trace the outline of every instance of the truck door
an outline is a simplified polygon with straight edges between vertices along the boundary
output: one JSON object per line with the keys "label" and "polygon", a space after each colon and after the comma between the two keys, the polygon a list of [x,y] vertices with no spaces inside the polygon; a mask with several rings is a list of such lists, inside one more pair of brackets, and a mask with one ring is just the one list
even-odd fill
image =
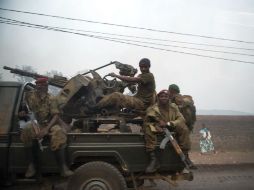
{"label": "truck door", "polygon": [[4,175],[4,172],[6,175],[7,170],[9,155],[10,136],[10,132],[12,128],[13,124],[13,116],[16,108],[18,96],[20,89],[20,84],[13,82],[1,82],[0,85],[0,156],[1,154],[0,161],[0,175]]}

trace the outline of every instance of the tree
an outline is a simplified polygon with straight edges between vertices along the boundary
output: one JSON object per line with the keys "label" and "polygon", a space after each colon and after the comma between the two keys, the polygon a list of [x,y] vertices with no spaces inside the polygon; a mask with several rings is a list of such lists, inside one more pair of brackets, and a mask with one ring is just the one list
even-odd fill
{"label": "tree", "polygon": [[[30,82],[34,81],[34,79],[30,77],[27,77],[19,75],[14,74],[14,78],[18,79],[16,80],[23,83]],[[32,66],[28,65],[23,65],[21,66],[16,66],[16,68],[29,72],[31,72],[36,73],[34,68]]]}
{"label": "tree", "polygon": [[[63,74],[62,73],[55,70],[50,70],[52,71],[48,71],[44,74],[49,77],[54,77],[55,75],[59,76],[63,76]],[[60,88],[53,86],[49,85],[49,93],[54,94],[52,95],[57,95],[61,89],[62,88]]]}

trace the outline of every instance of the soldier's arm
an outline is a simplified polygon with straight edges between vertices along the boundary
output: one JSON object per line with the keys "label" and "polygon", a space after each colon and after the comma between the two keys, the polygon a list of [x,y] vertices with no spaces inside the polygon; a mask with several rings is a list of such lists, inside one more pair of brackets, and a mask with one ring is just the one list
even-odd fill
{"label": "soldier's arm", "polygon": [[147,125],[148,126],[149,126],[152,132],[163,132],[162,126],[161,123],[161,119],[156,110],[157,109],[153,107],[149,107],[146,111],[146,114],[145,121]]}
{"label": "soldier's arm", "polygon": [[176,119],[174,121],[170,121],[170,124],[171,122],[174,126],[178,126],[181,125],[185,123],[185,120],[183,116],[176,105],[172,103],[171,105],[172,109],[174,109],[176,113]]}
{"label": "soldier's arm", "polygon": [[55,97],[51,97],[50,95],[49,99],[50,97],[50,111],[51,119],[47,126],[43,128],[42,128],[38,136],[40,138],[44,137],[49,131],[50,128],[54,125],[58,123],[59,119],[59,114],[60,112],[58,108],[57,99]]}
{"label": "soldier's arm", "polygon": [[53,115],[53,116],[49,123],[46,127],[42,128],[37,136],[40,138],[42,138],[46,135],[48,134],[50,128],[56,124],[57,124],[59,119],[59,115],[57,114]]}
{"label": "soldier's arm", "polygon": [[118,75],[114,73],[110,73],[109,75],[113,77],[115,77],[123,81],[128,82],[140,82],[143,80],[139,77],[132,77],[126,76]]}

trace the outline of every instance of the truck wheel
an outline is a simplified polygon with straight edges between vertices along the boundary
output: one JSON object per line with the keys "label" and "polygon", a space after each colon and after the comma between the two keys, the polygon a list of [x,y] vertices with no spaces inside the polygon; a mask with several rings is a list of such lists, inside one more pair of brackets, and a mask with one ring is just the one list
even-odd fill
{"label": "truck wheel", "polygon": [[105,162],[98,161],[94,162],[90,162],[78,168],[73,175],[69,178],[67,186],[67,190],[74,190],[72,189],[79,190],[126,190],[127,188],[125,180],[121,173],[115,167],[110,164],[109,164]]}

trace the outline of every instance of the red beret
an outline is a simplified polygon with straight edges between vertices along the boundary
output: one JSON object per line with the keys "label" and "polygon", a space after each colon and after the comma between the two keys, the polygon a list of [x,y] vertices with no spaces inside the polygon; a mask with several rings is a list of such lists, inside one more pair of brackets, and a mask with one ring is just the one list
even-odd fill
{"label": "red beret", "polygon": [[35,82],[37,84],[43,84],[41,85],[45,84],[48,84],[48,78],[44,77],[40,77],[42,78],[37,78]]}
{"label": "red beret", "polygon": [[162,90],[156,95],[158,96],[163,93],[169,95],[169,91],[165,89],[163,90]]}

